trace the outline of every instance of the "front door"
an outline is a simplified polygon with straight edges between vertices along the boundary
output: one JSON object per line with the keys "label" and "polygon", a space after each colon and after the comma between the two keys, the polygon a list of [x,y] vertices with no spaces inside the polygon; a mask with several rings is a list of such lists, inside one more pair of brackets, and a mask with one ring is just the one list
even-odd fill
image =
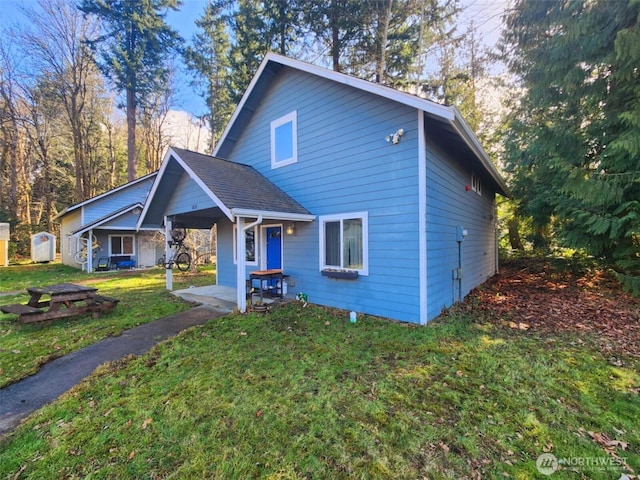
{"label": "front door", "polygon": [[274,226],[272,227],[267,227],[265,233],[266,243],[265,247],[266,257],[266,269],[282,269],[282,226]]}

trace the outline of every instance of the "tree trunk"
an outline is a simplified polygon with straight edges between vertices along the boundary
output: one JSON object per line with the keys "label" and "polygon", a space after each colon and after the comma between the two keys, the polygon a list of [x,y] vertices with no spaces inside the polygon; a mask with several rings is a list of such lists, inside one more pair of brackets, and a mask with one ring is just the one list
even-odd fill
{"label": "tree trunk", "polygon": [[339,15],[338,10],[338,4],[337,0],[333,0],[331,6],[331,20],[332,38],[331,53],[333,66],[333,70],[340,73],[340,65],[339,61],[340,53],[340,43],[339,32],[338,19]]}
{"label": "tree trunk", "polygon": [[128,169],[128,182],[135,180],[136,176],[137,163],[136,160],[136,106],[135,91],[129,87],[126,92],[127,103],[126,107],[127,127],[127,147]]}
{"label": "tree trunk", "polygon": [[386,59],[386,46],[388,39],[388,34],[392,8],[393,0],[388,0],[388,6],[381,11],[378,18],[379,25],[378,26],[378,49],[379,47],[376,73],[376,83],[385,83]]}
{"label": "tree trunk", "polygon": [[508,220],[508,234],[510,245],[513,250],[517,250],[524,251],[524,246],[521,239],[519,231],[519,219],[515,216]]}

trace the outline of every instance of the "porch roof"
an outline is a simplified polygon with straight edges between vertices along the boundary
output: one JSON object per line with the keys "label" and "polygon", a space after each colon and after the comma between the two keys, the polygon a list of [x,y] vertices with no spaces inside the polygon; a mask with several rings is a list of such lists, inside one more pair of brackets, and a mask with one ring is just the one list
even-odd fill
{"label": "porch roof", "polygon": [[[138,229],[149,226],[157,226],[161,224],[176,181],[179,177],[177,173],[185,172],[207,195],[227,218],[234,222],[236,216],[253,217],[260,215],[264,218],[298,221],[312,221],[315,217],[296,201],[250,166],[175,147],[170,147],[153,185],[137,225]],[[191,215],[198,215],[196,210],[186,212],[174,212],[184,222]]]}
{"label": "porch roof", "polygon": [[[143,206],[141,203],[137,202],[123,207],[117,210],[95,220],[71,232],[71,235],[81,235],[89,230],[97,228],[126,214],[133,211],[137,208],[141,210]],[[135,230],[132,227],[122,226],[117,228],[120,230]]]}

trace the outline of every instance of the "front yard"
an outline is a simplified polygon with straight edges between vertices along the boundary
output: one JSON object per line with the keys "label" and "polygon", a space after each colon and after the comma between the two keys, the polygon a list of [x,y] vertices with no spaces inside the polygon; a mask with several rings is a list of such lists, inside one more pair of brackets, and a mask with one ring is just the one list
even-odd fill
{"label": "front yard", "polygon": [[[498,297],[490,285],[424,328],[363,316],[351,324],[347,312],[295,303],[274,309],[269,315],[230,315],[193,329],[155,347],[149,354],[103,366],[91,378],[29,418],[0,445],[0,477],[23,478],[319,478],[546,479],[535,464],[543,453],[559,462],[538,464],[553,479],[620,479],[622,472],[634,479],[640,469],[640,377],[638,359],[620,350],[613,358],[594,330],[539,328],[532,318],[528,323],[478,302],[482,296]],[[158,288],[141,287],[147,305],[165,297]],[[2,330],[16,328],[14,323],[1,319]],[[3,359],[7,352],[4,332],[0,338]],[[501,291],[500,304],[508,301],[509,291]],[[125,313],[120,307],[109,317]]]}
{"label": "front yard", "polygon": [[[25,290],[28,286],[39,286],[67,282],[89,285],[98,288],[100,294],[120,299],[118,307],[112,312],[95,319],[89,314],[83,316],[53,321],[48,324],[22,324],[14,320],[15,316],[0,313],[0,388],[34,373],[44,363],[107,337],[120,334],[124,330],[187,309],[189,305],[173,296],[164,289],[164,270],[160,269],[123,271],[86,274],[58,263],[14,266],[0,269],[0,305],[15,303],[26,303],[29,298]],[[198,273],[182,273],[174,275],[174,288],[215,284],[215,269],[201,267]]]}

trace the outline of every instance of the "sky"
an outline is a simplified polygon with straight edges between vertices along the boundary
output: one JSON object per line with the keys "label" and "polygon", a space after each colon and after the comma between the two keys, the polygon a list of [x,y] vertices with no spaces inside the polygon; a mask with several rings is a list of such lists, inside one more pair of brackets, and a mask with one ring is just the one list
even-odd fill
{"label": "sky", "polygon": [[[492,47],[498,39],[500,31],[501,17],[509,0],[461,0],[461,4],[466,8],[461,17],[458,27],[459,31],[463,32],[472,20],[479,31],[484,43]],[[208,0],[183,0],[183,4],[178,12],[170,11],[167,17],[167,23],[177,30],[185,40],[190,41],[196,31],[195,20],[201,16]],[[182,87],[178,89],[175,100],[177,109],[184,110],[196,117],[204,114],[206,108],[203,100],[196,95],[188,84],[188,77],[185,72],[181,72],[178,82]],[[30,8],[37,8],[37,0],[0,0],[0,30],[17,22],[24,22],[25,19],[20,10],[21,5]]]}

